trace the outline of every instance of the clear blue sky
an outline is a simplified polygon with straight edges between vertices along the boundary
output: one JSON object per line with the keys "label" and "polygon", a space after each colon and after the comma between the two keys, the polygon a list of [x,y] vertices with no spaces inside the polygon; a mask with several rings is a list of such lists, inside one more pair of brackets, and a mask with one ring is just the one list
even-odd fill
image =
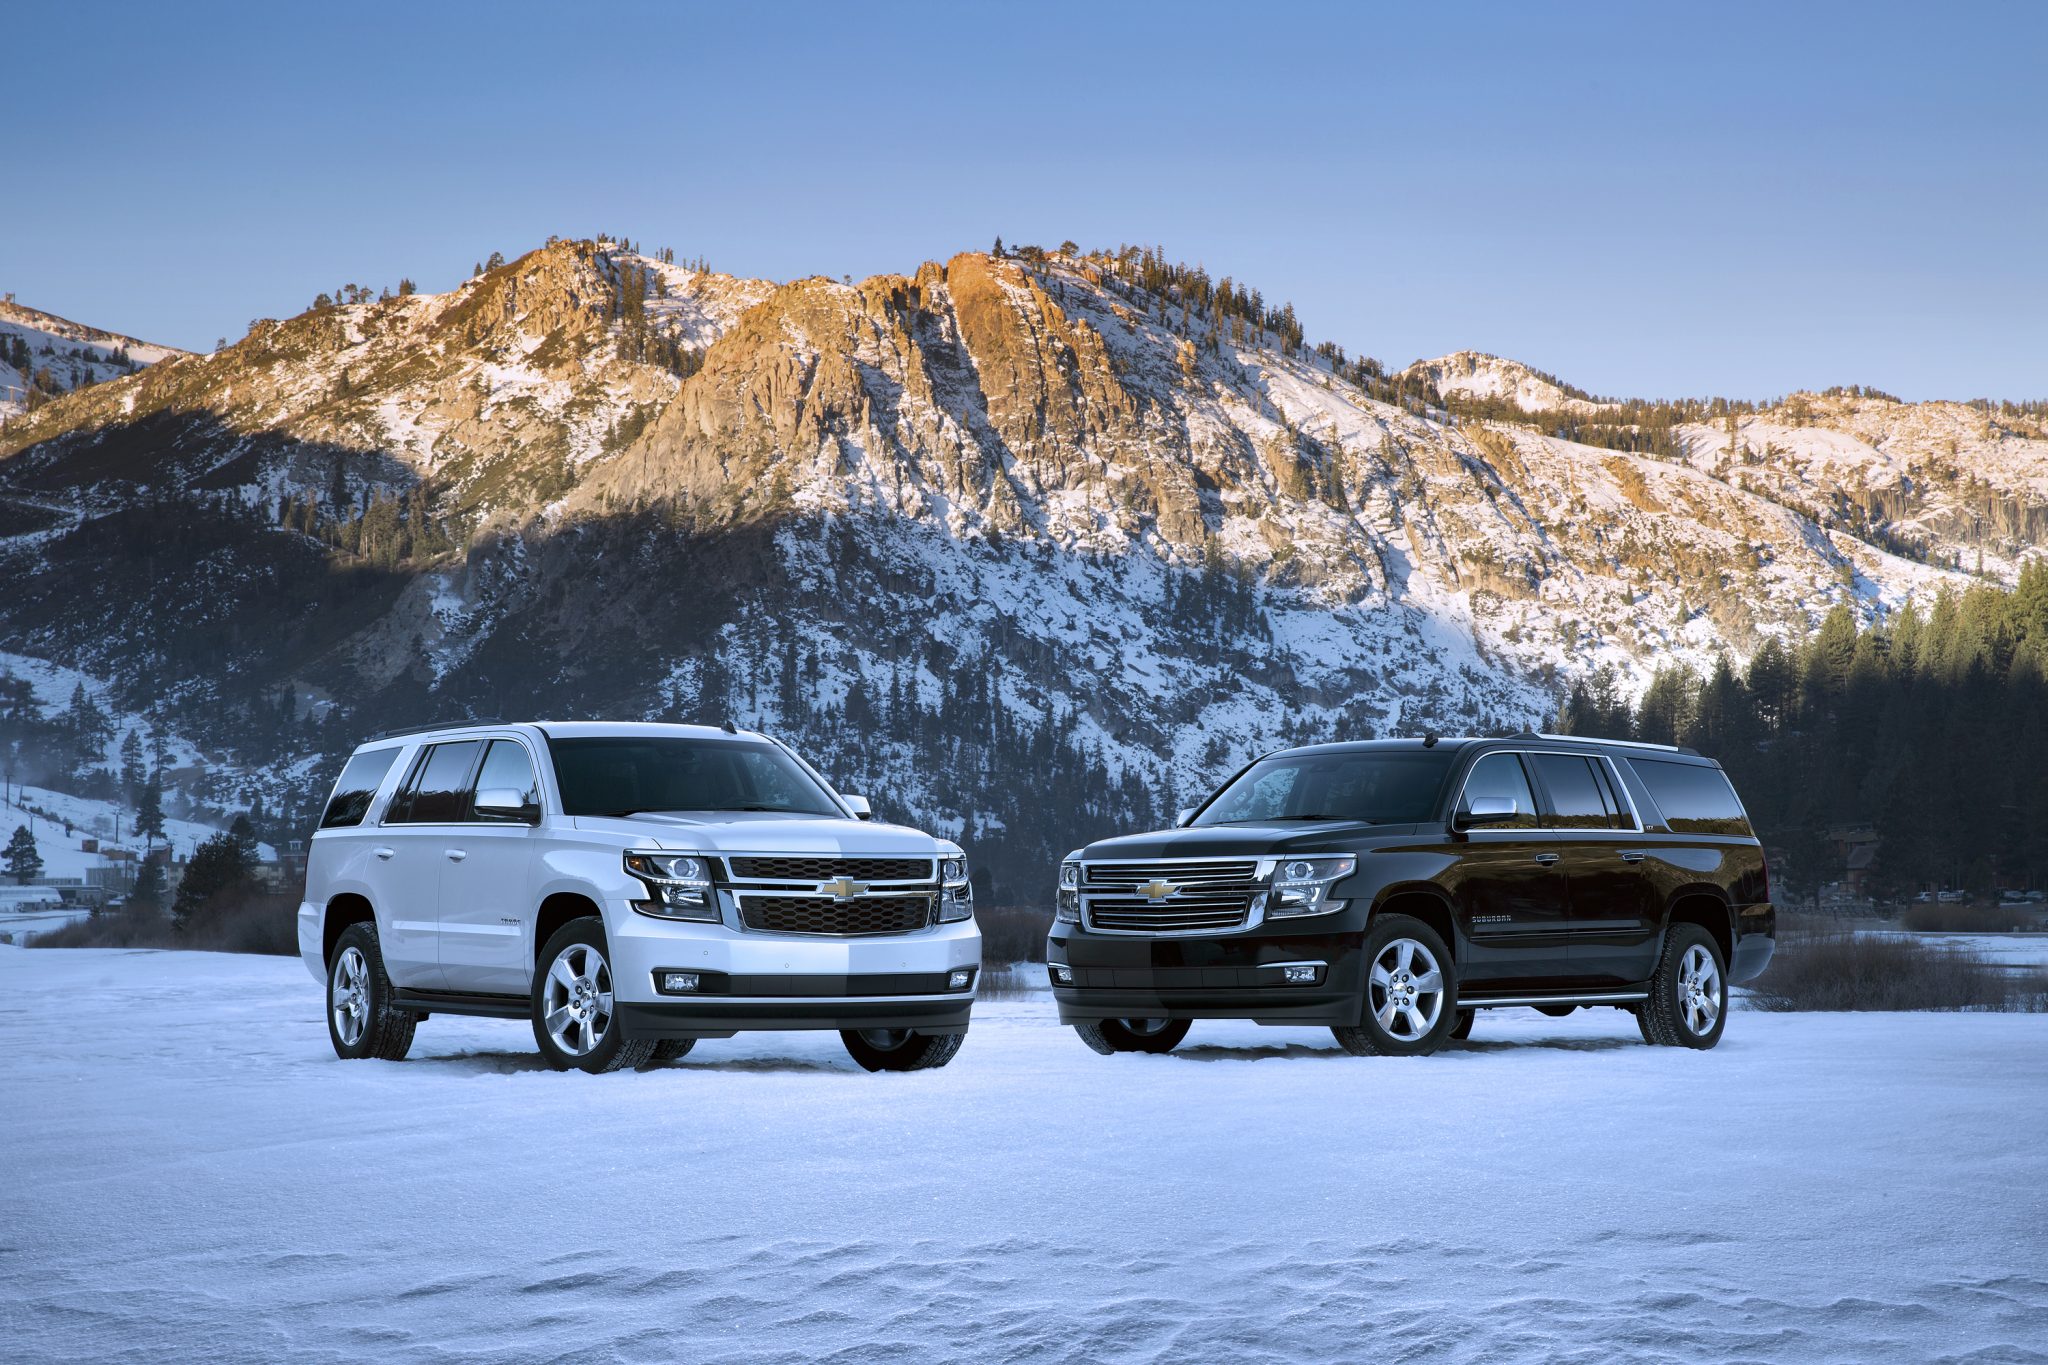
{"label": "clear blue sky", "polygon": [[1511,355],[1601,393],[1763,395],[1853,381],[1917,396],[2048,397],[2048,13],[2042,6],[1123,5],[465,5],[217,6],[29,5],[6,18],[0,284],[27,304],[152,339],[201,348],[347,281],[449,288],[482,256],[605,229],[766,278],[912,270],[920,260],[1006,242],[1154,243],[1295,303],[1311,335],[1396,364],[1465,347]]}

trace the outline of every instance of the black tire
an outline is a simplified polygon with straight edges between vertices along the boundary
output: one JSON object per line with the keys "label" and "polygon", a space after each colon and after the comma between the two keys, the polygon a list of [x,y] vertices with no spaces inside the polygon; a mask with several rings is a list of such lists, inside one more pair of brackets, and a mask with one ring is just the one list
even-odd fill
{"label": "black tire", "polygon": [[1191,1021],[1150,1018],[1104,1019],[1074,1026],[1077,1035],[1093,1050],[1100,1054],[1131,1053],[1165,1054],[1170,1052],[1184,1040],[1191,1027]]}
{"label": "black tire", "polygon": [[1460,1009],[1458,1013],[1458,1018],[1449,1035],[1452,1040],[1464,1041],[1469,1039],[1478,1013],[1477,1009]]}
{"label": "black tire", "polygon": [[697,1041],[696,1039],[662,1039],[654,1042],[649,1058],[652,1062],[664,1062],[677,1060],[689,1053]]}
{"label": "black tire", "polygon": [[859,1065],[869,1072],[889,1071],[902,1072],[940,1068],[950,1062],[964,1041],[965,1032],[924,1036],[907,1029],[870,1029],[866,1030],[841,1030],[840,1035],[848,1052]]}
{"label": "black tire", "polygon": [[[593,1075],[645,1065],[655,1048],[656,1040],[625,1038],[612,1006],[612,982],[602,921],[596,917],[582,917],[557,930],[542,950],[530,995],[530,1014],[535,1038],[542,1056],[554,1070],[580,1069]],[[551,1025],[557,1011],[566,1011],[569,1017]],[[564,966],[566,977],[556,975],[556,964]],[[550,1001],[558,986],[563,1000]],[[553,1035],[557,1025],[563,1031],[561,1040]]]}
{"label": "black tire", "polygon": [[1541,1013],[1552,1018],[1562,1018],[1571,1015],[1579,1007],[1569,1004],[1559,1005],[1539,1005],[1534,1007]]}
{"label": "black tire", "polygon": [[[1331,1030],[1340,1045],[1354,1055],[1423,1056],[1441,1049],[1458,1023],[1456,971],[1450,952],[1439,935],[1425,923],[1413,917],[1395,914],[1377,917],[1368,928],[1362,948],[1368,975],[1360,1003],[1360,1024],[1335,1027]],[[1425,989],[1432,981],[1431,970],[1416,971],[1425,952],[1433,963],[1434,989]],[[1379,1016],[1384,1010],[1393,1026]],[[1385,983],[1374,978],[1385,972]]]}
{"label": "black tire", "polygon": [[1661,957],[1639,1017],[1646,1038],[1656,1044],[1704,1050],[1716,1046],[1725,1027],[1727,1015],[1727,969],[1720,948],[1711,935],[1695,924],[1679,923],[1668,928]]}
{"label": "black tire", "polygon": [[384,967],[376,928],[373,922],[359,922],[347,927],[336,942],[328,967],[326,1012],[330,1039],[337,1056],[343,1060],[378,1059],[397,1061],[408,1055],[420,1016],[394,1006],[394,991]]}
{"label": "black tire", "polygon": [[1653,1035],[1646,1007],[1638,1006],[1630,1010],[1638,1024],[1643,1043],[1650,1045],[1659,1045],[1659,1040]]}

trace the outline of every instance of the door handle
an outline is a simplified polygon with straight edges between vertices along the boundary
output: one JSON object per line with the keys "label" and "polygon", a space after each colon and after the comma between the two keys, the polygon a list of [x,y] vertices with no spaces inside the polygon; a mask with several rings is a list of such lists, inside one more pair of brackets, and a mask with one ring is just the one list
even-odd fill
{"label": "door handle", "polygon": [[445,855],[452,861],[460,862],[466,858],[466,851],[461,849],[453,848],[445,849]]}
{"label": "door handle", "polygon": [[1546,865],[1553,864],[1559,861],[1560,855],[1552,852],[1534,854],[1534,861]]}
{"label": "door handle", "polygon": [[388,860],[395,856],[395,849],[388,846],[378,846],[373,851],[375,856],[381,860]]}
{"label": "door handle", "polygon": [[1623,851],[1619,856],[1623,861],[1631,863],[1640,863],[1647,855],[1641,851]]}

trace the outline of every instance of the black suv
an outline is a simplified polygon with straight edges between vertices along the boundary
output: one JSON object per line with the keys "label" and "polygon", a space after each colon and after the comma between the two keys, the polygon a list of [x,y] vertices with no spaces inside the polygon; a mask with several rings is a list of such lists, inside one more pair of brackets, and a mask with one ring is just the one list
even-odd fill
{"label": "black suv", "polygon": [[1047,963],[1061,1018],[1098,1052],[1171,1050],[1196,1019],[1238,1018],[1279,1025],[1328,1025],[1344,1048],[1356,1054],[1424,1054],[1469,1035],[1476,1009],[1523,1004],[1557,1016],[1595,1004],[1630,1010],[1648,1043],[1712,1048],[1725,1026],[1728,985],[1759,976],[1774,952],[1775,924],[1762,848],[1719,764],[1680,748],[1529,734],[1507,738],[1398,740],[1329,744],[1273,752],[1246,766],[1171,830],[1098,840],[1062,862]]}

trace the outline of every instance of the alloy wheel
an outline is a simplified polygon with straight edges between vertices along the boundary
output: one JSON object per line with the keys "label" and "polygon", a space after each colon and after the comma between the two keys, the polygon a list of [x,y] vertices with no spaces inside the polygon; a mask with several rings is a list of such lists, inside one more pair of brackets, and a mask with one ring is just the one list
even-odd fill
{"label": "alloy wheel", "polygon": [[879,1051],[893,1051],[905,1044],[911,1036],[910,1029],[892,1029],[878,1028],[859,1031],[859,1035],[864,1042]]}
{"label": "alloy wheel", "polygon": [[1369,978],[1368,1005],[1379,1026],[1390,1036],[1405,1043],[1421,1039],[1436,1025],[1444,1005],[1444,978],[1440,967],[1427,945],[1408,937],[1387,941],[1374,959]]}
{"label": "alloy wheel", "polygon": [[569,1056],[587,1056],[604,1040],[613,1015],[613,990],[610,970],[600,950],[587,944],[572,943],[558,955],[548,970],[543,993],[543,1022],[554,1044]]}
{"label": "alloy wheel", "polygon": [[1712,1032],[1722,1008],[1720,974],[1711,953],[1702,945],[1696,943],[1687,948],[1681,960],[1678,979],[1680,1012],[1687,1028],[1694,1036],[1703,1037]]}
{"label": "alloy wheel", "polygon": [[1172,1021],[1165,1018],[1124,1018],[1119,1020],[1123,1027],[1135,1036],[1144,1037],[1155,1036],[1165,1031]]}
{"label": "alloy wheel", "polygon": [[361,1042],[369,1022],[369,987],[367,961],[359,948],[349,946],[338,956],[333,973],[331,989],[331,1005],[336,1034],[344,1045],[353,1048]]}

